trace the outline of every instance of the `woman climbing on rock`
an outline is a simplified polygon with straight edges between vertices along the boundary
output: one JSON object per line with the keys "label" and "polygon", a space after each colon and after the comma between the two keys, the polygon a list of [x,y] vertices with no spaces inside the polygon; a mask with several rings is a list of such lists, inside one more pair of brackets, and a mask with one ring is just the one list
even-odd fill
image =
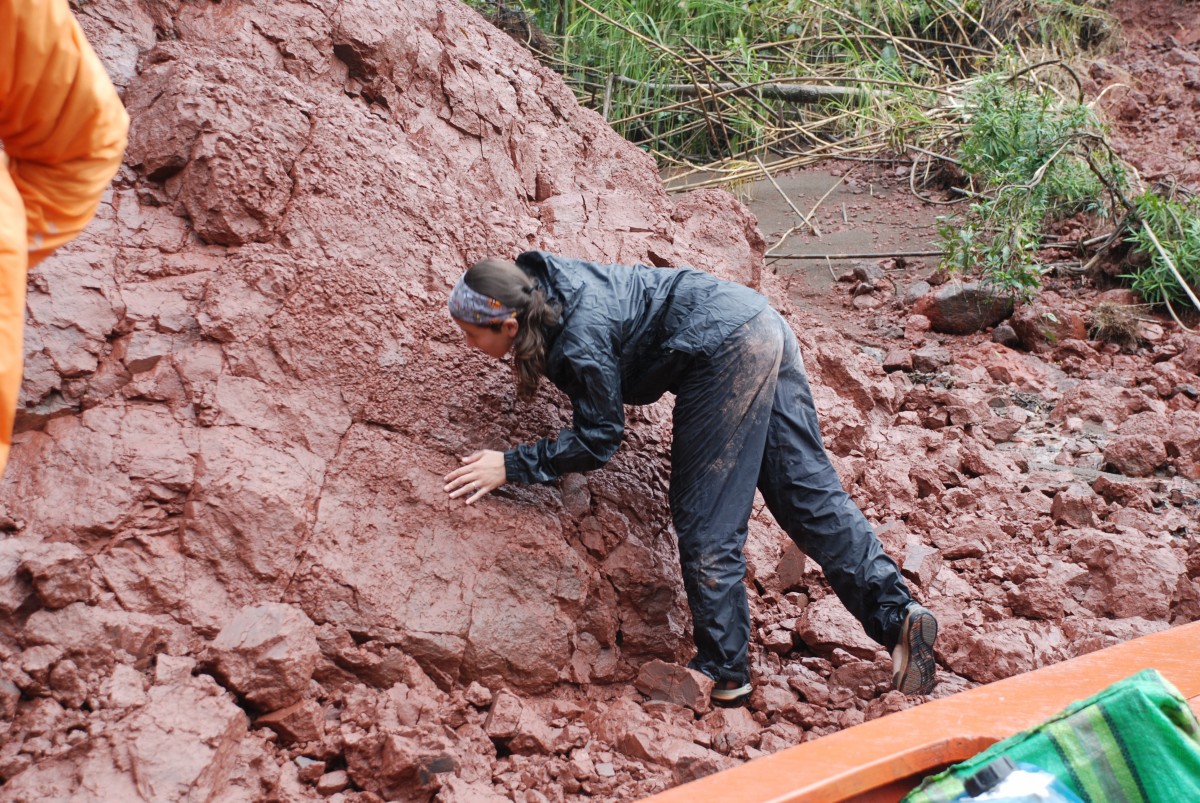
{"label": "woman climbing on rock", "polygon": [[776,519],[803,552],[818,562],[839,598],[875,641],[892,651],[895,687],[907,694],[926,694],[935,686],[936,618],[916,602],[867,521],[842,487],[821,440],[817,416],[794,333],[760,293],[696,270],[596,264],[531,250],[512,261],[489,259],[473,265],[450,292],[449,308],[468,345],[500,360],[511,352],[520,397],[532,397],[544,375],[572,399],[574,423],[557,435],[502,452],[487,450],[471,454],[445,478],[448,495],[473,503],[507,482],[548,483],[567,473],[597,469],[613,457],[623,437],[625,404],[650,404],[667,392],[675,394],[669,499],[698,652],[689,666],[715,679],[713,698],[720,703],[736,703],[751,693],[748,657],[750,621],[743,581],[747,569],[743,550],[756,487]]}

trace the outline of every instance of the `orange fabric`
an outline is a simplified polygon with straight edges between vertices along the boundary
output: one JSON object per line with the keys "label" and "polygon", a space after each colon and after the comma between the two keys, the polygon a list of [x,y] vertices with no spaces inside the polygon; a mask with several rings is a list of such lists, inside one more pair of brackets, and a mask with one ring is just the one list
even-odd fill
{"label": "orange fabric", "polygon": [[0,182],[0,472],[6,463],[12,437],[12,425],[21,382],[26,271],[80,232],[94,215],[101,195],[119,166],[125,148],[128,119],[119,97],[64,0],[0,0],[0,136],[5,152],[0,155]]}

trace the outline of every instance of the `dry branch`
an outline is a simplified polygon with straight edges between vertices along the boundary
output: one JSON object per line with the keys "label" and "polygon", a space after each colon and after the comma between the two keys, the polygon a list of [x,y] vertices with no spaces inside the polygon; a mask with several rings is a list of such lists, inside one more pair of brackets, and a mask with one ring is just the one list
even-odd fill
{"label": "dry branch", "polygon": [[[833,100],[841,101],[863,99],[876,94],[864,89],[832,86],[823,86],[774,82],[749,85],[719,82],[710,84],[711,89],[715,92],[737,96],[753,97],[802,104]],[[696,97],[702,93],[695,84],[646,82],[617,74],[616,79],[619,83],[686,97]]]}
{"label": "dry branch", "polygon": [[798,260],[821,259],[836,260],[859,259],[878,259],[899,257],[912,258],[921,257],[944,256],[946,252],[942,250],[929,250],[925,251],[900,251],[865,253],[817,254],[770,254],[769,258],[773,260]]}

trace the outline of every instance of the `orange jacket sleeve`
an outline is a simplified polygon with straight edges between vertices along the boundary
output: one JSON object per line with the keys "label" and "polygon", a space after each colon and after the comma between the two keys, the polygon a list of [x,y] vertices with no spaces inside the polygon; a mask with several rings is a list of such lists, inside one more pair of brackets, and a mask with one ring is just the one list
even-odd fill
{"label": "orange jacket sleeve", "polygon": [[121,101],[64,0],[0,0],[0,137],[4,150],[0,161],[0,201],[0,470],[6,461],[21,378],[26,271],[82,230],[94,215],[101,195],[119,166],[125,148],[128,120]]}

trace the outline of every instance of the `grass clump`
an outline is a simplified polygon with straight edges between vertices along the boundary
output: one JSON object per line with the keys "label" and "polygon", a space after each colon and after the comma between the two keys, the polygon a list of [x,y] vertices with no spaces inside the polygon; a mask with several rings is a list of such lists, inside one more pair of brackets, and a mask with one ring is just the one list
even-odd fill
{"label": "grass clump", "polygon": [[1124,352],[1131,353],[1137,349],[1140,339],[1141,326],[1137,307],[1105,301],[1100,303],[1093,312],[1089,333],[1092,338],[1115,344]]}

